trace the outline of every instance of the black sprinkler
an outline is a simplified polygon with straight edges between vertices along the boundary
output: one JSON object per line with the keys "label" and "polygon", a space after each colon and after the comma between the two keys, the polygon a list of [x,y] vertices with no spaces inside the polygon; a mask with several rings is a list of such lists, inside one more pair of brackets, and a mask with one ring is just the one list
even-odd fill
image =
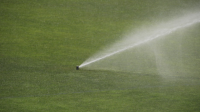
{"label": "black sprinkler", "polygon": [[79,66],[76,66],[76,70],[79,70]]}

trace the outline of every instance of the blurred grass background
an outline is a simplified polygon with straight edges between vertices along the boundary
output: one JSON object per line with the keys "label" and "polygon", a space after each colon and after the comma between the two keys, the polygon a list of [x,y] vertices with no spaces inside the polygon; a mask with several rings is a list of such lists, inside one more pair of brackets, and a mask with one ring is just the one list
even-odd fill
{"label": "blurred grass background", "polygon": [[[1,0],[0,3],[0,111],[4,112],[13,111],[53,111],[68,111],[72,112],[85,111],[148,111],[177,111],[186,112],[191,111],[195,112],[199,111],[200,97],[199,75],[186,77],[179,77],[176,81],[168,80],[164,80],[159,76],[153,74],[149,75],[122,72],[100,71],[76,71],[75,66],[80,64],[90,56],[106,45],[111,43],[120,38],[126,30],[130,28],[135,29],[143,25],[150,25],[158,21],[168,19],[172,16],[196,9],[200,4],[198,0],[176,0],[172,1],[160,0],[122,0],[103,0],[99,1],[85,0],[31,0],[27,1],[21,0]],[[198,56],[200,52],[194,51]],[[196,46],[198,50],[198,42]]]}

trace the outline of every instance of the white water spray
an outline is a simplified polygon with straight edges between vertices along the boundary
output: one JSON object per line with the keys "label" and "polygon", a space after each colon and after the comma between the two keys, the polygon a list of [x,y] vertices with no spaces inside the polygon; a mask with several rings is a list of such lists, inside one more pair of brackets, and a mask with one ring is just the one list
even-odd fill
{"label": "white water spray", "polygon": [[189,14],[177,19],[171,20],[171,21],[160,24],[160,25],[145,29],[141,32],[128,36],[117,43],[116,43],[108,49],[105,50],[93,56],[87,60],[79,66],[81,68],[94,63],[96,62],[112,56],[118,54],[127,50],[143,44],[165,36],[174,32],[180,29],[185,28],[198,23],[200,22],[200,13],[195,13],[193,14]]}

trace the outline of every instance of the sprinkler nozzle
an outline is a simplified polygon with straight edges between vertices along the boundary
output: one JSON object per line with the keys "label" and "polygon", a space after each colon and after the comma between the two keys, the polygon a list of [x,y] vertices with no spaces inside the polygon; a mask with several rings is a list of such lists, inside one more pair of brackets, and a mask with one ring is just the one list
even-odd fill
{"label": "sprinkler nozzle", "polygon": [[79,66],[76,66],[76,70],[79,70]]}

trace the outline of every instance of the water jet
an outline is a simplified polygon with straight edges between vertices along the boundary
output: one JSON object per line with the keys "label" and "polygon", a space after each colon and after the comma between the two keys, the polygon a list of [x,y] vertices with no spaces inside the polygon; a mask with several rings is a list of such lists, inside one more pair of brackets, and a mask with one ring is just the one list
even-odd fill
{"label": "water jet", "polygon": [[[176,41],[166,41],[166,39],[170,37],[170,35],[183,30],[191,28],[190,26],[200,23],[200,13],[198,12],[196,13],[190,13],[174,19],[168,21],[164,21],[159,24],[157,24],[153,26],[146,27],[143,29],[133,33],[132,32],[111,46],[100,52],[94,55],[78,66],[78,68],[89,69],[95,69],[102,70],[100,69],[112,70],[110,69],[117,70],[121,69],[120,70],[124,68],[126,70],[130,68],[131,69],[130,65],[131,66],[135,63],[140,63],[139,61],[143,61],[144,61],[143,66],[135,65],[137,66],[139,71],[143,71],[141,70],[145,68],[143,67],[146,66],[148,70],[151,65],[146,61],[147,59],[143,60],[140,57],[142,57],[147,54],[148,56],[148,53],[153,54],[154,54],[154,56],[150,55],[150,62],[155,61],[157,68],[161,70],[160,68],[164,67],[163,69],[170,68],[170,65],[168,68],[167,63],[166,67],[164,63],[169,62],[168,59],[172,60],[172,57],[178,59],[178,55],[174,57],[173,56],[177,53],[174,53],[173,48],[167,49],[167,48]],[[138,52],[133,55],[137,57],[130,60],[126,59],[129,58],[133,56],[127,55],[125,53],[135,49],[139,49]],[[164,44],[166,48],[161,48],[164,47],[160,44],[167,43],[168,44]],[[134,61],[130,62],[132,60],[138,60],[136,58],[139,58],[141,59],[137,61],[139,62]],[[142,46],[146,46],[145,49],[141,50]],[[176,37],[173,37],[172,40],[176,39]],[[116,57],[118,56],[121,58],[113,58]],[[181,44],[178,40],[177,43]],[[159,68],[159,65],[163,66]],[[155,60],[152,58],[153,56]],[[154,50],[154,53],[150,53],[153,52]],[[122,60],[127,60],[125,61]]]}

